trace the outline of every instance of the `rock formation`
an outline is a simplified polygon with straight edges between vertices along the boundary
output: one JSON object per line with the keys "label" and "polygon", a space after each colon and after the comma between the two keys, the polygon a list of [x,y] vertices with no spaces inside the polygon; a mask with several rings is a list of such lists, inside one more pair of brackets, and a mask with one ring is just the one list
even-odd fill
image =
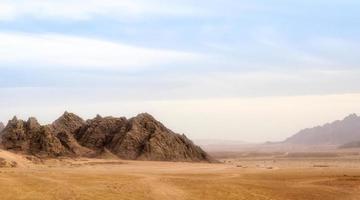
{"label": "rock formation", "polygon": [[65,112],[63,115],[51,124],[51,127],[54,134],[59,140],[64,147],[68,150],[70,154],[78,156],[94,156],[95,152],[85,147],[81,146],[75,138],[75,134],[86,124],[85,121],[76,115],[72,113]]}
{"label": "rock formation", "polygon": [[1,121],[0,123],[0,149],[2,147],[1,143],[2,139],[1,138],[3,129],[6,127],[4,125]]}
{"label": "rock formation", "polygon": [[2,131],[5,127],[3,123],[1,121],[0,124],[0,132],[2,132]]}
{"label": "rock formation", "polygon": [[332,123],[327,124],[313,128],[303,130],[291,137],[284,141],[284,143],[292,144],[311,145],[341,145],[352,142],[356,141],[360,141],[360,118],[356,114],[352,114],[342,120],[336,121]]}
{"label": "rock formation", "polygon": [[209,162],[214,161],[201,148],[195,145],[184,135],[177,134],[166,127],[147,113],[140,114],[130,119],[123,117],[118,118],[97,116],[93,119],[85,121],[74,114],[65,112],[62,116],[50,125],[41,126],[34,117],[25,122],[14,117],[3,130],[2,142],[4,149],[45,157],[72,156],[81,156],[92,157],[111,154],[123,159],[142,160],[171,161],[205,161]]}
{"label": "rock formation", "polygon": [[31,118],[27,121],[19,120],[15,117],[9,121],[7,125],[4,129],[2,133],[2,144],[5,149],[10,150],[36,155],[54,157],[59,156],[63,156],[68,154],[68,152],[63,146],[57,137],[56,138],[53,132],[52,127],[48,126],[41,126],[35,118]]}

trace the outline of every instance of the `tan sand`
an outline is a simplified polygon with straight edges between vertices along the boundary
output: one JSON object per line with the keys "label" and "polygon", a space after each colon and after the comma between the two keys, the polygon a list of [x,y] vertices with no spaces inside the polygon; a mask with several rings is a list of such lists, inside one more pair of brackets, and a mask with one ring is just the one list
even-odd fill
{"label": "tan sand", "polygon": [[188,163],[152,162],[87,159],[78,159],[48,160],[43,164],[33,164],[24,157],[7,152],[1,151],[0,156],[19,162],[18,168],[0,168],[0,200],[47,200],[51,199],[66,200],[104,199],[129,200],[198,200],[295,200],[360,200],[360,160],[355,158],[333,158],[303,159],[285,158],[281,159],[265,158],[227,159],[223,164]]}

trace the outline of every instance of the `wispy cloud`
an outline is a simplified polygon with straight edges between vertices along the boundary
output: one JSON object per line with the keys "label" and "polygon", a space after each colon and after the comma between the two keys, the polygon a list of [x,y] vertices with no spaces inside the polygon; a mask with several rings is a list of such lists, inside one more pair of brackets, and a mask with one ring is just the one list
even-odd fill
{"label": "wispy cloud", "polygon": [[193,62],[202,59],[203,55],[195,53],[170,50],[146,48],[119,43],[89,38],[62,35],[52,34],[30,34],[8,33],[0,33],[0,67],[7,67],[11,66],[24,67],[53,67],[64,68],[68,67],[73,68],[99,68],[122,69],[134,69],[158,66]]}
{"label": "wispy cloud", "polygon": [[49,0],[45,1],[41,0],[2,0],[0,3],[1,12],[0,16],[0,20],[12,20],[21,17],[29,17],[41,19],[59,19],[82,20],[88,20],[98,16],[122,18],[135,18],[151,16],[190,16],[199,15],[202,11],[200,7],[196,8],[182,4],[176,1],[167,1],[157,0],[153,1],[137,0],[64,0],[60,1],[54,0]]}

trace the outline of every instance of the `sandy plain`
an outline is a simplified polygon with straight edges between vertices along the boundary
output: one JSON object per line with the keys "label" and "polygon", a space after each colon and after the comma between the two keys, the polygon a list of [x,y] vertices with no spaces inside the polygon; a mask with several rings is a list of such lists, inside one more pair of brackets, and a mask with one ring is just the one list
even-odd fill
{"label": "sandy plain", "polygon": [[222,163],[217,164],[134,161],[126,161],[106,159],[74,159],[48,160],[35,164],[22,156],[12,154],[4,151],[0,151],[0,157],[18,162],[18,166],[14,168],[0,168],[0,200],[7,200],[85,200],[90,199],[121,200],[237,200],[360,200],[360,156],[356,154],[337,156],[310,157],[268,155],[264,156],[260,155],[234,156],[230,158],[220,159]]}

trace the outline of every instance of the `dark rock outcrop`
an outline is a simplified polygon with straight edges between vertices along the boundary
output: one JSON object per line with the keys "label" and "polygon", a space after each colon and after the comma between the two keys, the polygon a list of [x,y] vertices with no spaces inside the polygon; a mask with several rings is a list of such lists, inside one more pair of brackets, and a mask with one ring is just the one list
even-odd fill
{"label": "dark rock outcrop", "polygon": [[59,133],[60,132],[77,133],[80,129],[81,127],[85,125],[85,121],[81,118],[73,113],[65,112],[61,117],[54,121],[51,125],[55,132],[55,134]]}
{"label": "dark rock outcrop", "polygon": [[66,112],[51,125],[41,126],[34,117],[25,122],[14,117],[3,130],[2,143],[4,148],[6,149],[44,157],[73,156],[85,156],[90,157],[106,155],[116,156],[123,159],[142,160],[171,161],[205,161],[209,162],[214,161],[201,148],[196,145],[184,135],[177,134],[172,131],[148,114],[144,113],[130,119],[98,116],[93,119],[85,121],[79,117],[71,113]]}
{"label": "dark rock outcrop", "polygon": [[129,120],[129,131],[126,132],[124,136],[117,141],[115,139],[112,144],[113,148],[110,148],[114,153],[120,157],[131,159],[148,160],[184,161],[195,161],[210,160],[207,154],[199,147],[195,145],[184,135],[177,134],[168,129],[162,124],[156,120],[151,115],[144,113],[146,114],[141,114]]}
{"label": "dark rock outcrop", "polygon": [[50,126],[41,126],[38,130],[33,132],[30,139],[30,143],[29,150],[30,154],[36,155],[44,157],[55,157],[68,155],[70,154],[68,150],[64,147],[60,141],[54,134]]}
{"label": "dark rock outcrop", "polygon": [[351,142],[356,141],[360,141],[360,118],[356,114],[352,114],[340,121],[338,121],[313,128],[303,130],[291,137],[284,141],[284,143],[292,144],[311,145],[342,145]]}
{"label": "dark rock outcrop", "polygon": [[100,152],[109,147],[111,142],[116,135],[121,135],[125,134],[126,130],[127,123],[128,123],[126,118],[120,118],[108,117],[102,118],[99,114],[96,118],[87,121],[86,125],[84,125],[76,135],[77,139],[81,145],[87,147],[96,151]]}
{"label": "dark rock outcrop", "polygon": [[50,126],[54,134],[59,140],[64,147],[71,154],[77,156],[94,156],[95,152],[85,147],[81,146],[75,138],[75,136],[84,125],[86,124],[84,120],[78,116],[72,113],[65,112],[62,116],[53,122]]}
{"label": "dark rock outcrop", "polygon": [[41,126],[35,118],[29,118],[28,121],[18,120],[15,116],[7,125],[3,130],[2,141],[3,147],[6,149],[41,156],[54,157],[68,155],[68,151],[62,145],[58,138],[56,138],[51,127],[49,126]]}

